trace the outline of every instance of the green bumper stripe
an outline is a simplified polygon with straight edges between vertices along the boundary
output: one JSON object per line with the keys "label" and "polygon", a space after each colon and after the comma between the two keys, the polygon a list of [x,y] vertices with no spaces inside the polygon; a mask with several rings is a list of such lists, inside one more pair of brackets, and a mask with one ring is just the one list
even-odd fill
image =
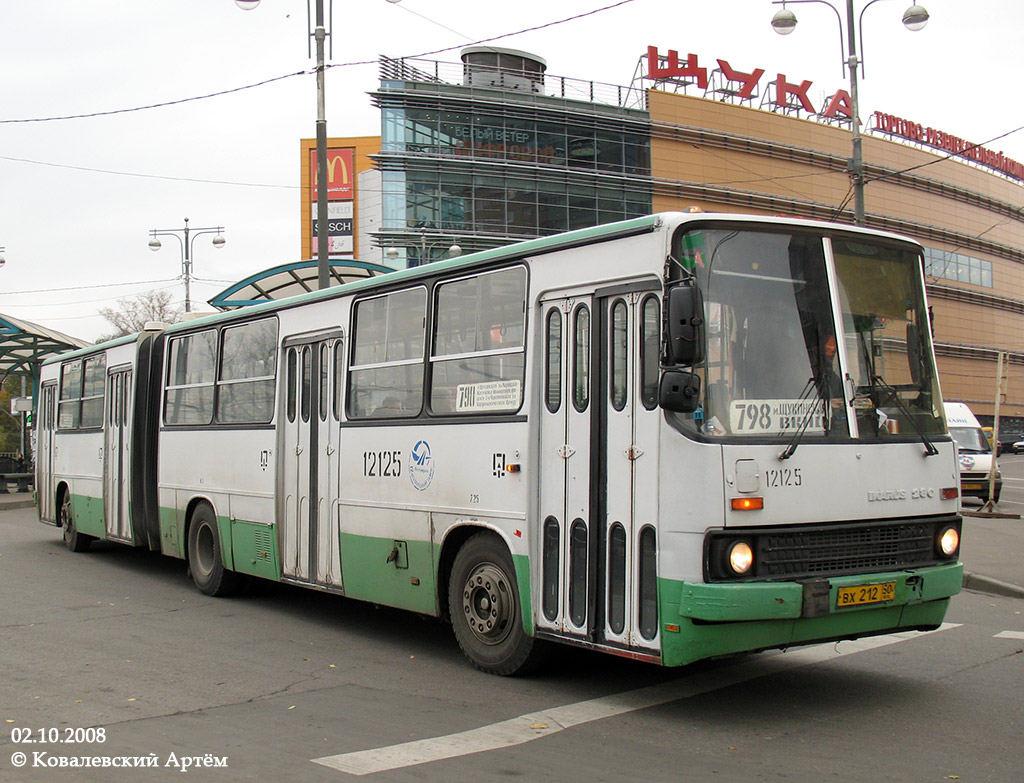
{"label": "green bumper stripe", "polygon": [[[934,626],[942,622],[951,596],[961,591],[963,567],[960,563],[910,571],[890,572],[865,576],[829,578],[829,603],[827,615],[803,618],[803,585],[794,582],[721,584],[698,584],[660,579],[663,662],[667,665],[683,665],[700,659],[765,648],[779,647],[816,641],[877,634],[921,626]],[[890,602],[836,609],[838,588],[879,583],[895,581],[895,598]]]}

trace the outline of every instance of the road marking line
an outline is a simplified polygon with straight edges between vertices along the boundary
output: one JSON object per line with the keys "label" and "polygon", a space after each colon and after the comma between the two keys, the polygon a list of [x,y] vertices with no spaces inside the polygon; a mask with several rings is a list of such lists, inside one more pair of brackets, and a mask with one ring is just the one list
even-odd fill
{"label": "road marking line", "polygon": [[365,775],[523,744],[586,723],[691,697],[769,675],[904,641],[957,627],[958,624],[944,623],[938,630],[929,632],[905,632],[863,639],[796,649],[736,664],[728,668],[683,678],[670,682],[518,716],[508,720],[458,733],[372,749],[316,758],[312,762],[354,775]]}
{"label": "road marking line", "polygon": [[1020,639],[1024,640],[1024,632],[1016,631],[1002,631],[1002,632],[995,634],[993,638],[999,638]]}

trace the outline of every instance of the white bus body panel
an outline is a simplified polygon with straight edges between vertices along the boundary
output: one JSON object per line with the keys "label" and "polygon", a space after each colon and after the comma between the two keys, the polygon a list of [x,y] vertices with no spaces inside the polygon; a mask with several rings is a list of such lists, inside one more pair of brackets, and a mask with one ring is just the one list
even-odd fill
{"label": "white bus body panel", "polygon": [[164,554],[184,556],[186,543],[183,538],[189,504],[200,497],[210,503],[217,517],[269,523],[274,519],[274,467],[273,456],[276,447],[274,430],[269,428],[233,430],[229,450],[224,449],[224,432],[165,428],[160,434],[158,501],[161,513],[173,515],[174,525],[162,525],[162,529],[176,531],[173,540],[166,539],[161,542]]}

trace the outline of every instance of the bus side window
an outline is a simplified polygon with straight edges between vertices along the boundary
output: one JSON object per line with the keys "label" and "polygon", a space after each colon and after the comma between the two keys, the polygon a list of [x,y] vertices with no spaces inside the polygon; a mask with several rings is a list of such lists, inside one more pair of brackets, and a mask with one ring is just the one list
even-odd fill
{"label": "bus side window", "polygon": [[287,417],[289,422],[295,422],[297,411],[297,352],[295,348],[289,348],[287,352],[287,375],[286,379],[287,385],[286,393]]}
{"label": "bus side window", "polygon": [[62,364],[61,371],[60,390],[58,412],[59,429],[74,429],[79,426],[81,406],[81,396],[82,364],[81,360]]}
{"label": "bus side window", "polygon": [[613,304],[611,312],[611,326],[609,351],[611,376],[609,380],[610,400],[613,408],[617,411],[622,411],[626,407],[628,392],[628,381],[627,360],[629,335],[628,330],[628,317],[627,306],[624,300],[619,299]]}
{"label": "bus side window", "polygon": [[333,366],[334,384],[333,407],[333,420],[340,421],[341,417],[343,396],[342,391],[344,387],[343,378],[343,369],[344,359],[343,342],[340,339],[333,344]]}
{"label": "bus side window", "polygon": [[167,370],[164,417],[165,423],[169,425],[182,425],[209,424],[213,421],[214,391],[217,344],[216,331],[211,329],[173,339],[170,343]]}
{"label": "bus side window", "polygon": [[659,302],[657,296],[651,295],[643,300],[642,307],[640,353],[640,396],[643,406],[648,410],[654,410],[658,404],[661,319]]}
{"label": "bus side window", "polygon": [[106,355],[98,355],[86,359],[84,363],[84,375],[83,382],[80,427],[85,428],[94,428],[103,426],[104,408]]}
{"label": "bus side window", "polygon": [[312,355],[310,346],[304,346],[302,349],[301,372],[300,395],[300,414],[303,422],[308,422],[310,418],[311,404],[312,364]]}
{"label": "bus side window", "polygon": [[264,319],[223,329],[219,371],[216,420],[221,423],[268,423],[273,419],[278,337],[276,319]]}
{"label": "bus side window", "polygon": [[321,345],[320,350],[320,360],[319,364],[320,380],[320,390],[318,399],[319,411],[319,417],[321,421],[326,421],[328,414],[328,410],[330,406],[328,398],[330,368],[329,361],[329,349],[326,343]]}
{"label": "bus side window", "polygon": [[590,313],[585,305],[580,305],[576,310],[574,316],[575,330],[575,338],[573,358],[573,402],[575,409],[579,412],[584,412],[589,405],[590,391],[590,362],[591,358],[590,339]]}
{"label": "bus side window", "polygon": [[525,362],[524,335],[525,331],[526,271],[523,266],[509,268],[445,282],[437,286],[435,326],[431,356],[430,409],[435,414],[509,413],[518,410],[522,403]]}
{"label": "bus side window", "polygon": [[419,287],[357,302],[355,306],[352,346],[352,360],[349,372],[348,417],[352,419],[408,417],[418,416],[422,407],[426,309],[426,288]]}
{"label": "bus side window", "polygon": [[562,333],[562,313],[556,308],[552,308],[547,314],[546,347],[547,354],[546,369],[546,392],[545,397],[547,410],[552,413],[556,413],[561,407],[562,391],[562,374],[561,369],[563,338]]}

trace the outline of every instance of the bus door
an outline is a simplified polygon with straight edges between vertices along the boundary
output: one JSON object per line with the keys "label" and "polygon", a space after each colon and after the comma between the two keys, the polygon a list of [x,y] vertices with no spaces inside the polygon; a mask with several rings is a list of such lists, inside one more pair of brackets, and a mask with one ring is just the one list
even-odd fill
{"label": "bus door", "polygon": [[39,515],[41,519],[52,521],[56,519],[53,475],[54,457],[54,434],[56,426],[56,382],[41,385],[38,404],[39,410],[37,417],[37,451],[35,455],[36,469],[36,485],[39,507]]}
{"label": "bus door", "polygon": [[542,302],[545,378],[541,428],[541,603],[537,626],[598,643],[632,648],[657,647],[656,589],[657,451],[658,414],[657,403],[658,356],[661,325],[659,300],[656,291],[627,289],[622,292]]}
{"label": "bus door", "polygon": [[595,375],[600,421],[598,478],[597,549],[598,637],[601,641],[633,648],[656,648],[657,625],[656,555],[658,507],[658,432],[660,419],[658,401],[661,319],[658,292],[637,288],[600,298],[598,307],[601,338],[599,369]]}
{"label": "bus door", "polygon": [[108,538],[125,542],[132,542],[132,535],[129,501],[130,469],[130,430],[132,394],[132,372],[130,368],[115,368],[107,374],[107,408],[104,426],[104,513]]}
{"label": "bus door", "polygon": [[588,589],[592,581],[590,547],[592,536],[592,483],[591,442],[593,426],[592,411],[592,341],[593,297],[586,295],[542,301],[541,320],[544,336],[543,358],[544,368],[543,400],[541,420],[540,509],[541,608],[537,626],[573,636],[588,636],[591,611]]}
{"label": "bus door", "polygon": [[339,464],[340,427],[338,421],[339,406],[335,403],[337,378],[334,368],[336,357],[341,356],[342,343],[337,335],[303,340],[287,341],[285,355],[286,375],[283,426],[283,446],[280,450],[283,508],[280,514],[279,537],[282,561],[282,574],[287,579],[337,590],[342,589],[338,528]]}

